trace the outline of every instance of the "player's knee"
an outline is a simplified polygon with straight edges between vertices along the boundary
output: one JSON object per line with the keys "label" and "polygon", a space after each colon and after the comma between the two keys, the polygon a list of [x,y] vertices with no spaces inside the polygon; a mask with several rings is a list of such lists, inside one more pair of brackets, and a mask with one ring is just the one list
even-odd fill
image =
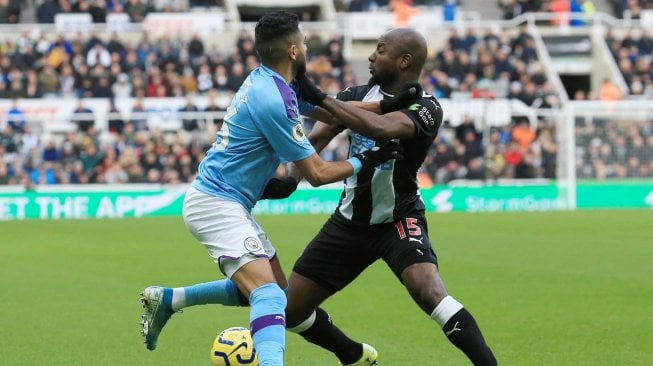
{"label": "player's knee", "polygon": [[262,302],[263,302],[269,307],[273,309],[280,309],[282,313],[286,307],[287,303],[286,295],[284,291],[275,283],[271,283],[259,287],[252,291],[249,299],[252,306],[254,306]]}
{"label": "player's knee", "polygon": [[447,295],[446,290],[442,287],[434,286],[426,284],[423,284],[409,289],[411,296],[414,300],[426,313],[430,313]]}

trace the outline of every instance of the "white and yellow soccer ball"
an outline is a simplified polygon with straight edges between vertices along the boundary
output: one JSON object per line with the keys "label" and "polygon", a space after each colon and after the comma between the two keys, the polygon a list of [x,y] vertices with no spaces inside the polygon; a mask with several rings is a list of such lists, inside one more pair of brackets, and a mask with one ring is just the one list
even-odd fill
{"label": "white and yellow soccer ball", "polygon": [[210,355],[213,366],[236,366],[241,365],[258,366],[258,360],[251,335],[250,330],[242,327],[232,327],[222,331],[214,340]]}

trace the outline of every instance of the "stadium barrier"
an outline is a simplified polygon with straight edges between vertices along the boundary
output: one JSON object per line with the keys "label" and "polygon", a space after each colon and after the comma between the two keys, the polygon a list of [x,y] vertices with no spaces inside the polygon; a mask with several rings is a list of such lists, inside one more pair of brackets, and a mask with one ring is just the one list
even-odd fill
{"label": "stadium barrier", "polygon": [[[181,215],[186,185],[167,186],[161,185],[96,185],[92,186],[68,186],[38,187],[35,191],[16,187],[1,190],[0,195],[0,220],[49,219],[107,219]],[[502,212],[515,211],[524,212],[561,210],[570,206],[558,194],[556,184],[544,182],[516,182],[524,185],[517,185],[513,182],[506,185],[463,185],[441,186],[420,190],[428,212]],[[579,183],[577,187],[577,201],[574,206],[579,209],[653,208],[653,180],[630,181],[626,180],[600,184],[590,181]],[[328,214],[333,212],[337,206],[341,191],[339,183],[321,188],[302,187],[288,199],[259,201],[252,212],[258,215],[313,214]]]}

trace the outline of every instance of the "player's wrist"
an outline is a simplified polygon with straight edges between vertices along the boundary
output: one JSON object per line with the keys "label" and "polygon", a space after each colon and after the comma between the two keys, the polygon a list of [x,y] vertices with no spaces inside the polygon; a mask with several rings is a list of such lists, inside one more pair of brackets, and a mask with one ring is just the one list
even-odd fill
{"label": "player's wrist", "polygon": [[354,174],[358,174],[362,168],[363,166],[363,164],[361,158],[356,156],[354,156],[346,160],[348,162],[352,165],[354,172]]}

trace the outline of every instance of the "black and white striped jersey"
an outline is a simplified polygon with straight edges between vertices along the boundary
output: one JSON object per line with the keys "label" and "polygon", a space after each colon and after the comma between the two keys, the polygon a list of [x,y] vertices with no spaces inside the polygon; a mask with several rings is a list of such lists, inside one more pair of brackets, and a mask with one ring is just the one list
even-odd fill
{"label": "black and white striped jersey", "polygon": [[[443,113],[441,106],[434,96],[424,93],[420,99],[401,111],[410,117],[415,125],[415,134],[412,138],[398,140],[404,150],[404,158],[398,161],[392,160],[381,165],[371,172],[362,172],[345,180],[345,187],[337,211],[345,218],[353,222],[367,225],[393,222],[425,209],[418,188],[417,173],[442,123]],[[392,96],[383,92],[378,85],[363,85],[348,88],[338,94],[337,98],[344,101],[377,101]],[[375,146],[376,141],[353,131],[349,130],[349,157]]]}

